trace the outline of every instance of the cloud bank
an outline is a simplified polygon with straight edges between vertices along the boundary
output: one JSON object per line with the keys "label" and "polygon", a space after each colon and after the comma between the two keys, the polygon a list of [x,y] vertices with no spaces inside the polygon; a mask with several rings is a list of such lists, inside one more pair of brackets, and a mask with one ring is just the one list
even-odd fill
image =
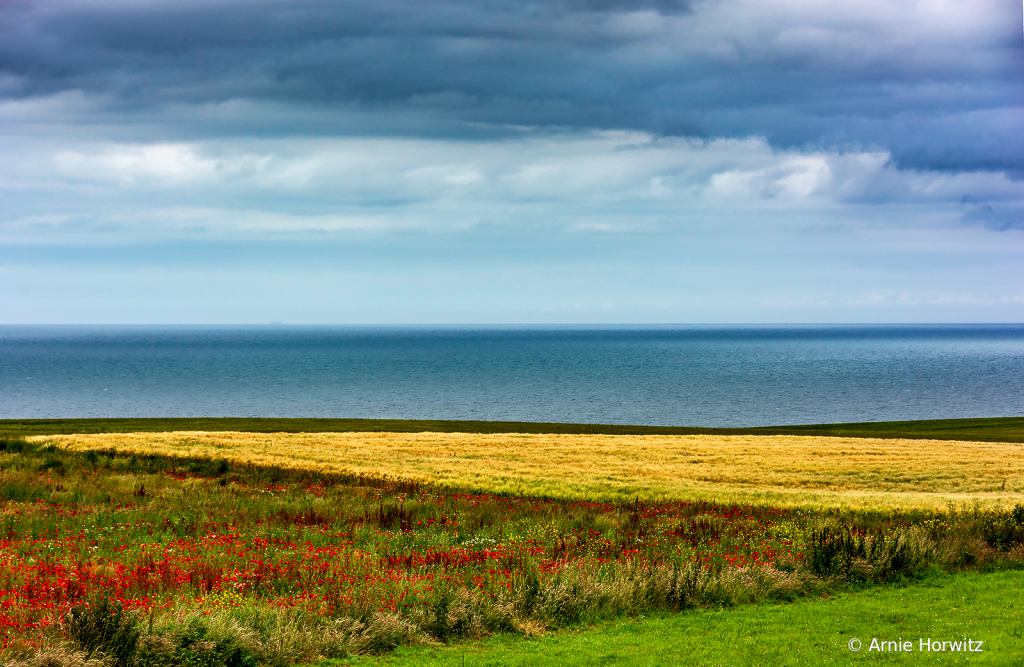
{"label": "cloud bank", "polygon": [[[67,265],[66,247],[79,247],[65,280],[96,270],[99,245],[122,248],[101,262],[130,266],[139,255],[166,267],[188,265],[182,243],[197,257],[267,244],[294,244],[276,254],[253,250],[271,265],[301,271],[328,246],[368,259],[363,273],[398,275],[435,260],[471,273],[475,257],[486,256],[492,267],[532,265],[587,303],[605,303],[600,282],[565,277],[569,263],[599,274],[612,258],[627,287],[613,299],[663,305],[621,316],[689,321],[670,293],[689,290],[697,301],[735,304],[700,316],[756,320],[761,306],[826,313],[838,300],[855,310],[879,303],[926,305],[986,302],[988,317],[1017,319],[1022,275],[1011,268],[1024,249],[1024,46],[1020,6],[995,0],[968,3],[786,0],[468,0],[408,1],[158,0],[13,0],[0,4],[0,266],[20,285],[43,266]],[[756,265],[779,281],[751,300],[735,281],[681,283],[649,274],[655,264],[679,270],[694,263],[723,270]],[[497,277],[439,310],[471,319]],[[801,296],[797,285],[828,280],[826,264],[857,285],[840,298],[832,287]],[[44,300],[37,309],[11,303],[21,318],[49,317]],[[390,316],[400,319],[417,298],[396,296]],[[450,292],[457,271],[437,284]]]}
{"label": "cloud bank", "polygon": [[762,136],[773,146],[887,150],[899,166],[957,171],[985,169],[1024,172],[1024,53],[1019,6],[999,0],[971,2],[758,2],[754,0],[497,2],[489,1],[389,2],[195,1],[115,3],[82,0],[62,3],[11,1],[0,7],[0,90],[6,100],[36,99],[80,91],[85,98],[67,101],[66,114],[82,114],[81,122],[127,121],[161,128],[179,137],[200,132],[275,135],[329,135],[371,132],[463,137],[513,126],[636,130],[659,135],[708,138]]}

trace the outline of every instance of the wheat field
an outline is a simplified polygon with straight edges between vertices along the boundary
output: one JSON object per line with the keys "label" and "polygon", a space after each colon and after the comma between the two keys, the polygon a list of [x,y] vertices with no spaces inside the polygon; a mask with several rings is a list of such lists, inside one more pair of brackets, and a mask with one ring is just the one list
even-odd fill
{"label": "wheat field", "polygon": [[1024,444],[936,440],[849,438],[806,436],[680,436],[430,433],[299,433],[173,432],[44,436],[31,438],[72,450],[115,450],[127,455],[148,453],[221,458],[233,462],[332,472],[349,472],[400,477],[475,490],[553,497],[618,501],[636,498],[693,500],[793,507],[868,509],[925,509],[977,503],[986,506],[1006,506],[1024,502]]}

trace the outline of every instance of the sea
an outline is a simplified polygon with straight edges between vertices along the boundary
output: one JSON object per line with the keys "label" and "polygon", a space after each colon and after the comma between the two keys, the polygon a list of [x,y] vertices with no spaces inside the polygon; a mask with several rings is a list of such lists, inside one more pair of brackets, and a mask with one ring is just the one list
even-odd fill
{"label": "sea", "polygon": [[0,326],[0,418],[165,417],[316,417],[492,420],[725,427],[1024,415],[1024,325],[616,326],[390,326],[270,326],[149,326]]}

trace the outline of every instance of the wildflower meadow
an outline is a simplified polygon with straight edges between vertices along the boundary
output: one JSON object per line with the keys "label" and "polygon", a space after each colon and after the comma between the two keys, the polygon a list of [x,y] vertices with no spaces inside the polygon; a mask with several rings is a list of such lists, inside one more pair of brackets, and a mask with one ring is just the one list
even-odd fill
{"label": "wildflower meadow", "polygon": [[8,438],[0,443],[0,658],[9,665],[280,665],[505,632],[529,634],[626,615],[814,595],[835,588],[920,576],[924,571],[1018,567],[1024,560],[1024,507],[870,512],[779,508],[668,501],[593,502],[490,493],[385,477],[230,464],[226,460],[119,454],[113,451],[70,452],[47,444]]}

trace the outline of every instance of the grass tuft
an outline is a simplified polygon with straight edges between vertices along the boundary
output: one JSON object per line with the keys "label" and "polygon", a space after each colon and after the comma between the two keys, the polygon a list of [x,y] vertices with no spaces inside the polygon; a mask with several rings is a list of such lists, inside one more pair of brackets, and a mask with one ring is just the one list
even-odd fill
{"label": "grass tuft", "polygon": [[136,625],[134,617],[126,613],[121,602],[113,601],[104,594],[91,602],[83,602],[72,607],[66,619],[66,631],[71,640],[81,649],[86,652],[86,660],[97,652],[108,659],[114,667],[128,667],[134,663],[140,632]]}

